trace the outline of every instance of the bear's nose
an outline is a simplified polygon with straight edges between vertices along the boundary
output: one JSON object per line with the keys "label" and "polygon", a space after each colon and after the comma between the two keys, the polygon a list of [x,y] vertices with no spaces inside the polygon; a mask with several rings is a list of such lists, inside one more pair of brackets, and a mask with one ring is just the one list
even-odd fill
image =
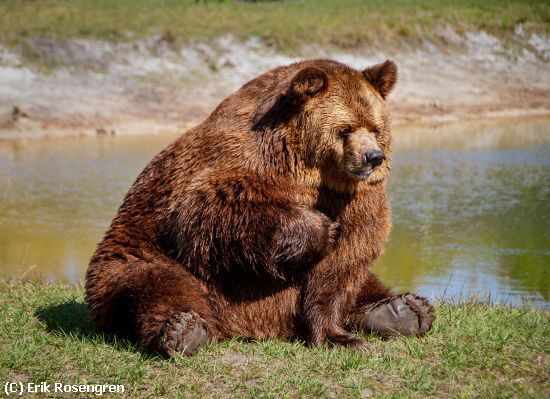
{"label": "bear's nose", "polygon": [[385,155],[383,151],[379,150],[368,151],[364,156],[364,161],[365,165],[370,163],[373,167],[380,166],[385,159]]}

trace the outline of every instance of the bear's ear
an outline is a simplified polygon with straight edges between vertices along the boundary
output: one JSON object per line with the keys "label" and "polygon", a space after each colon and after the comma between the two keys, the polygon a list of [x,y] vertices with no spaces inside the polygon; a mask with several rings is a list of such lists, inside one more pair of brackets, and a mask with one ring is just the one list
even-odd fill
{"label": "bear's ear", "polygon": [[264,97],[260,99],[256,108],[253,112],[251,120],[253,130],[259,130],[265,127],[286,119],[310,98],[311,98],[327,89],[328,83],[328,77],[325,72],[318,68],[314,67],[305,67],[299,71],[291,78],[284,79],[272,87]]}
{"label": "bear's ear", "polygon": [[367,80],[381,95],[385,99],[395,85],[397,78],[397,66],[392,60],[386,60],[385,62],[369,67],[363,71],[363,74]]}
{"label": "bear's ear", "polygon": [[298,72],[292,79],[290,87],[290,94],[296,102],[302,102],[316,95],[321,93],[326,89],[328,82],[328,77],[324,71],[316,67],[305,67]]}

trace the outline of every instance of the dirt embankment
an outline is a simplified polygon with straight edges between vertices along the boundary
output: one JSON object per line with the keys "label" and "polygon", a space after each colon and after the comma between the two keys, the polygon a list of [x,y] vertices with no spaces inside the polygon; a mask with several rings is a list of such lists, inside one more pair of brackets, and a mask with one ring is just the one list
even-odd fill
{"label": "dirt embankment", "polygon": [[86,40],[76,40],[60,43],[37,39],[29,41],[27,49],[36,59],[32,63],[24,53],[0,47],[0,138],[18,138],[63,135],[136,134],[180,131],[201,121],[222,99],[248,80],[269,68],[304,58],[330,57],[360,68],[391,58],[396,61],[400,69],[399,84],[390,98],[395,123],[433,123],[472,118],[540,114],[550,114],[550,38],[537,36],[525,37],[519,27],[516,33],[521,39],[521,45],[505,45],[497,39],[482,32],[461,36],[447,29],[449,48],[436,47],[427,43],[414,50],[385,51],[367,48],[344,52],[331,52],[313,48],[304,49],[302,56],[295,58],[275,52],[258,40],[238,42],[227,36],[209,44],[192,43],[183,48],[172,48],[169,43],[154,38],[134,43],[115,44]]}

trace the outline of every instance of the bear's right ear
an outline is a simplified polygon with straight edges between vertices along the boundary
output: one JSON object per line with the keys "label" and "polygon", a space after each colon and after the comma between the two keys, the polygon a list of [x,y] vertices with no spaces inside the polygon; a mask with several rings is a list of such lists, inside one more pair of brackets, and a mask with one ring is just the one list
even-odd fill
{"label": "bear's right ear", "polygon": [[323,92],[326,88],[328,84],[328,77],[324,71],[316,67],[305,67],[298,72],[291,81],[290,94],[294,101],[301,103],[314,96]]}
{"label": "bear's right ear", "polygon": [[325,91],[328,85],[328,77],[325,72],[316,67],[305,67],[297,72],[291,79],[286,79],[277,83],[264,98],[260,99],[258,104],[252,115],[252,126],[254,130],[258,130],[262,128],[287,119],[303,104],[309,99]]}

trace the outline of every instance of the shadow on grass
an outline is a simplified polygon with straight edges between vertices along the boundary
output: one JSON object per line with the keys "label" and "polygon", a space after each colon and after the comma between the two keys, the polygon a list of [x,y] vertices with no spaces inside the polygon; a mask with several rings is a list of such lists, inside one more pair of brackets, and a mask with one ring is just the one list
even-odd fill
{"label": "shadow on grass", "polygon": [[62,337],[67,338],[83,340],[95,345],[100,344],[107,344],[118,350],[126,351],[139,352],[145,356],[155,358],[159,356],[149,352],[138,346],[128,339],[105,333],[96,329],[93,324],[90,317],[87,305],[82,302],[70,301],[62,303],[39,308],[34,313],[38,320],[45,324],[47,331]]}
{"label": "shadow on grass", "polygon": [[81,303],[74,301],[38,308],[35,313],[36,317],[45,324],[49,332],[58,333],[63,335],[67,335],[88,338],[92,338],[100,334],[94,327],[90,318],[86,303]]}

